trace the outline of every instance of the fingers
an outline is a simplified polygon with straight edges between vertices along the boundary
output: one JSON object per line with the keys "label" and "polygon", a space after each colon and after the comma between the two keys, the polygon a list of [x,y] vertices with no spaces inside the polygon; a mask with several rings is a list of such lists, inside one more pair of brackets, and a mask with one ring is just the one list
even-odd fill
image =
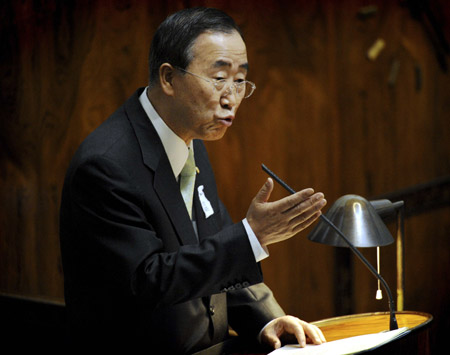
{"label": "fingers", "polygon": [[[270,336],[268,337],[272,342],[272,344],[268,343],[276,349],[281,346],[281,342],[280,337],[284,338],[288,335],[293,335],[297,341],[302,347],[306,346],[306,337],[300,319],[290,316],[286,316],[275,319],[274,326],[268,334]],[[293,338],[290,340],[294,342]]]}
{"label": "fingers", "polygon": [[306,347],[306,335],[315,344],[319,345],[326,341],[320,329],[319,328],[300,319],[295,317],[289,317],[291,321],[287,325],[285,328],[285,331],[294,335],[297,340],[298,344],[302,347]]}
{"label": "fingers", "polygon": [[263,331],[261,339],[266,343],[276,349],[282,346],[280,338],[284,338],[288,335],[293,335],[301,347],[306,347],[306,337],[308,337],[313,343],[318,345],[327,342],[321,330],[316,326],[308,323],[295,317],[289,316],[283,316],[272,321]]}
{"label": "fingers", "polygon": [[321,209],[325,206],[327,202],[322,193],[317,193],[312,196],[306,200],[293,207],[289,210],[283,213],[285,216],[289,218],[289,224],[291,225],[291,229],[293,233],[297,233],[311,225],[321,214]]}
{"label": "fingers", "polygon": [[323,333],[320,328],[317,327],[317,326],[313,326],[317,328],[317,332],[319,339],[323,342],[321,343],[325,343],[326,341],[326,339]]}
{"label": "fingers", "polygon": [[318,345],[323,343],[327,341],[326,340],[321,330],[316,326],[303,321],[299,321],[303,323],[303,327],[304,331],[309,338],[311,339],[314,344],[318,344]]}
{"label": "fingers", "polygon": [[312,188],[308,188],[303,190],[299,191],[292,195],[286,197],[282,199],[275,202],[274,203],[274,208],[276,208],[282,212],[286,212],[311,198],[314,194],[314,190]]}
{"label": "fingers", "polygon": [[324,201],[324,194],[320,192],[313,194],[306,198],[302,198],[307,194],[297,196],[293,195],[296,199],[288,202],[291,204],[289,208],[284,211],[285,214],[290,214],[294,216],[300,213],[302,213],[308,210],[313,209],[318,210],[325,205],[321,203]]}
{"label": "fingers", "polygon": [[297,206],[298,210],[293,216],[290,222],[294,227],[293,228],[294,232],[297,232],[306,228],[314,222],[321,214],[321,209],[325,206],[327,202],[322,196],[318,201],[312,204],[309,203],[305,206]]}
{"label": "fingers", "polygon": [[[306,338],[305,333],[300,320],[296,318],[296,322],[292,325],[292,329],[291,331],[295,336],[298,342],[301,347],[305,347],[306,345]],[[286,330],[290,331],[287,329],[286,329]]]}
{"label": "fingers", "polygon": [[308,323],[295,317],[290,317],[290,322],[285,326],[285,330],[287,333],[294,334],[298,342],[301,347],[306,347],[306,337],[308,337],[314,344],[319,345],[327,341],[326,340],[321,330],[316,326]]}

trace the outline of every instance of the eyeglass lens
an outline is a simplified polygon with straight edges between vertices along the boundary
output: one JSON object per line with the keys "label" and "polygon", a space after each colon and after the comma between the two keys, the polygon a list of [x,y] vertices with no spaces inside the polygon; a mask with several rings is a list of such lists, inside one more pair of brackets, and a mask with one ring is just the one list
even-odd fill
{"label": "eyeglass lens", "polygon": [[236,94],[245,98],[249,97],[253,92],[254,88],[248,81],[242,82],[234,83],[227,87],[226,86],[227,83],[227,81],[225,80],[215,81],[215,86],[218,91],[222,91],[226,87],[226,91],[227,92],[234,89]]}

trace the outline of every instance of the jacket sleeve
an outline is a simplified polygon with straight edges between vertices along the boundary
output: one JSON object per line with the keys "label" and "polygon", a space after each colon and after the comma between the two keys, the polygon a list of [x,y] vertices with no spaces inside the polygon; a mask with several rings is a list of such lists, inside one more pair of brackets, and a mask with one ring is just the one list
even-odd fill
{"label": "jacket sleeve", "polygon": [[[269,287],[262,282],[254,285],[243,285],[239,283],[228,288],[227,298],[228,308],[228,317],[230,325],[239,335],[255,339],[264,326],[272,320],[286,314],[278,303]],[[225,224],[231,225],[232,221],[224,204],[219,200],[222,218]]]}
{"label": "jacket sleeve", "polygon": [[230,291],[227,296],[228,304],[228,314],[230,326],[241,336],[247,337],[255,340],[259,333],[267,323],[274,319],[285,315],[285,313],[274,297],[272,292],[265,283],[260,283],[246,288]]}

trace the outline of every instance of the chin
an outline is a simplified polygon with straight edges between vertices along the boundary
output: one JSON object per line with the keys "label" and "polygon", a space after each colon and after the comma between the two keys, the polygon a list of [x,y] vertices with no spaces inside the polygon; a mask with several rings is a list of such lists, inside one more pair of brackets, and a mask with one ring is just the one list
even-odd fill
{"label": "chin", "polygon": [[210,132],[208,135],[207,133],[203,139],[202,137],[202,140],[207,141],[213,141],[220,140],[224,136],[226,132],[226,127],[225,129],[213,132]]}

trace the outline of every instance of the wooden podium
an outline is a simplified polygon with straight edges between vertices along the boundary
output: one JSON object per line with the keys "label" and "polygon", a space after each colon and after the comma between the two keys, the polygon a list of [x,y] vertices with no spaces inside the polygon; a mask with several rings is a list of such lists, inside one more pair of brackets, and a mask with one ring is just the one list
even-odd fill
{"label": "wooden podium", "polygon": [[[409,327],[411,331],[387,343],[380,346],[360,353],[367,353],[371,355],[388,354],[416,354],[425,355],[431,353],[430,346],[430,337],[429,330],[432,319],[431,315],[426,313],[407,311],[396,312],[397,321],[399,328],[404,327]],[[367,313],[336,317],[312,322],[322,330],[328,342],[331,341],[355,336],[381,332],[385,330],[389,330],[389,312],[379,312],[375,313]]]}
{"label": "wooden podium", "polygon": [[[411,330],[383,344],[354,354],[381,355],[431,355],[430,340],[430,327],[433,317],[429,314],[420,312],[404,311],[398,311],[396,315],[399,328],[406,327]],[[343,316],[325,319],[309,323],[319,326],[328,342],[362,335],[378,333],[389,330],[389,312],[377,312],[375,313],[367,313]],[[233,351],[229,353],[236,355],[243,354],[248,355],[261,355],[271,353],[273,349],[267,350],[256,347],[254,343],[248,344],[244,342],[240,343],[242,351],[237,352]],[[221,353],[230,354],[226,351]]]}

